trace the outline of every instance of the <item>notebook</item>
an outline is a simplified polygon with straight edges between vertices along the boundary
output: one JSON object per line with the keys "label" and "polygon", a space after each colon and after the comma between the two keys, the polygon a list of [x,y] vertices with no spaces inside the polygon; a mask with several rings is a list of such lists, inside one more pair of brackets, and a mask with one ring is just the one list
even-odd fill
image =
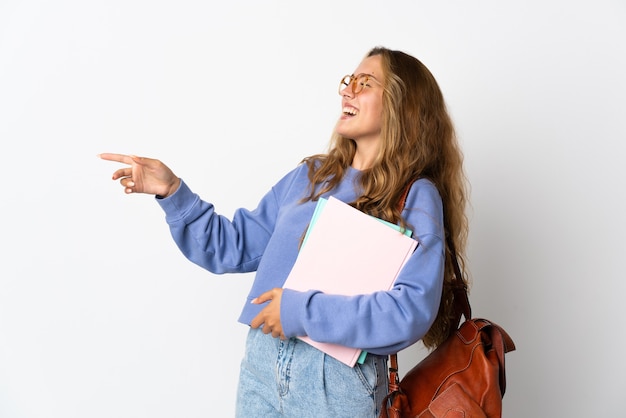
{"label": "notebook", "polygon": [[[410,237],[411,231],[407,230],[401,231],[398,226],[366,214],[335,198],[331,197],[319,200],[295,263],[283,287],[301,291],[316,290],[331,294],[351,295],[366,294],[390,289],[399,273],[414,251],[418,243]],[[334,344],[317,342],[305,335],[299,338],[335,358],[352,367],[362,354],[362,350]]]}

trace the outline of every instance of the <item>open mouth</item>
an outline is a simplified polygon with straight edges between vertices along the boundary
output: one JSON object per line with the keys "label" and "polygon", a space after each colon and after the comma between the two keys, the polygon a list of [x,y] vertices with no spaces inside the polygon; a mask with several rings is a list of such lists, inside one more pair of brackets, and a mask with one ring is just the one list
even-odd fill
{"label": "open mouth", "polygon": [[352,107],[351,107],[345,106],[347,107],[343,107],[342,111],[343,115],[350,116],[355,116],[358,114],[358,110]]}

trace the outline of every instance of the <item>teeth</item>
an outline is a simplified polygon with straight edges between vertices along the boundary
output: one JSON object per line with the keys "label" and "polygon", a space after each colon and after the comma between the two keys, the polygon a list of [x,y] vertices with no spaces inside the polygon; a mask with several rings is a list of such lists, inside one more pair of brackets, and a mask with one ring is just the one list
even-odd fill
{"label": "teeth", "polygon": [[351,115],[353,116],[357,114],[358,113],[356,109],[351,107],[344,107],[342,110],[344,114]]}

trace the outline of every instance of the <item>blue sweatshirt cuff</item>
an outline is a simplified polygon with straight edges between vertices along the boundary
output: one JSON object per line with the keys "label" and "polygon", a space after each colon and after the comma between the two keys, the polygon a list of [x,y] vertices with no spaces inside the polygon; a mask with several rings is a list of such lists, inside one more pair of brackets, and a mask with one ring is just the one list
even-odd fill
{"label": "blue sweatshirt cuff", "polygon": [[306,332],[301,321],[297,320],[306,316],[307,305],[314,294],[319,293],[319,291],[312,290],[305,292],[297,291],[292,289],[284,288],[281,300],[281,324],[283,329],[283,333],[288,337],[305,336]]}
{"label": "blue sweatshirt cuff", "polygon": [[168,221],[174,221],[182,218],[184,214],[189,212],[189,211],[199,200],[199,196],[192,192],[183,180],[180,178],[180,184],[178,189],[174,193],[169,196],[164,198],[155,195],[156,202],[159,204],[166,214],[166,218]]}

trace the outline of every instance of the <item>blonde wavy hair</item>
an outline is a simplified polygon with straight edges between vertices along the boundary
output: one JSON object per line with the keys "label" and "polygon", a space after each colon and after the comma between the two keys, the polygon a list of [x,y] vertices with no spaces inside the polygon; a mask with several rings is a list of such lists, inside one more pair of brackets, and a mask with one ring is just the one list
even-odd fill
{"label": "blonde wavy hair", "polygon": [[[467,193],[468,186],[463,169],[463,157],[439,86],[432,74],[419,60],[403,52],[382,47],[375,47],[367,53],[366,57],[379,55],[382,59],[383,79],[383,107],[382,140],[375,160],[371,167],[362,172],[359,179],[363,192],[351,205],[368,214],[405,226],[406,222],[401,216],[402,209],[399,204],[405,191],[416,179],[427,178],[435,184],[443,200],[446,233],[453,243],[461,270],[465,270],[465,251],[468,229],[466,213]],[[331,138],[328,154],[311,155],[302,161],[307,164],[311,187],[308,195],[304,200],[317,200],[320,196],[336,187],[352,162],[356,149],[355,141],[338,135],[335,131]],[[422,339],[424,345],[431,349],[443,342],[456,325],[454,321],[453,288],[454,271],[450,252],[448,247],[444,277],[444,285],[438,313],[433,325]],[[467,284],[465,272],[462,279]]]}

